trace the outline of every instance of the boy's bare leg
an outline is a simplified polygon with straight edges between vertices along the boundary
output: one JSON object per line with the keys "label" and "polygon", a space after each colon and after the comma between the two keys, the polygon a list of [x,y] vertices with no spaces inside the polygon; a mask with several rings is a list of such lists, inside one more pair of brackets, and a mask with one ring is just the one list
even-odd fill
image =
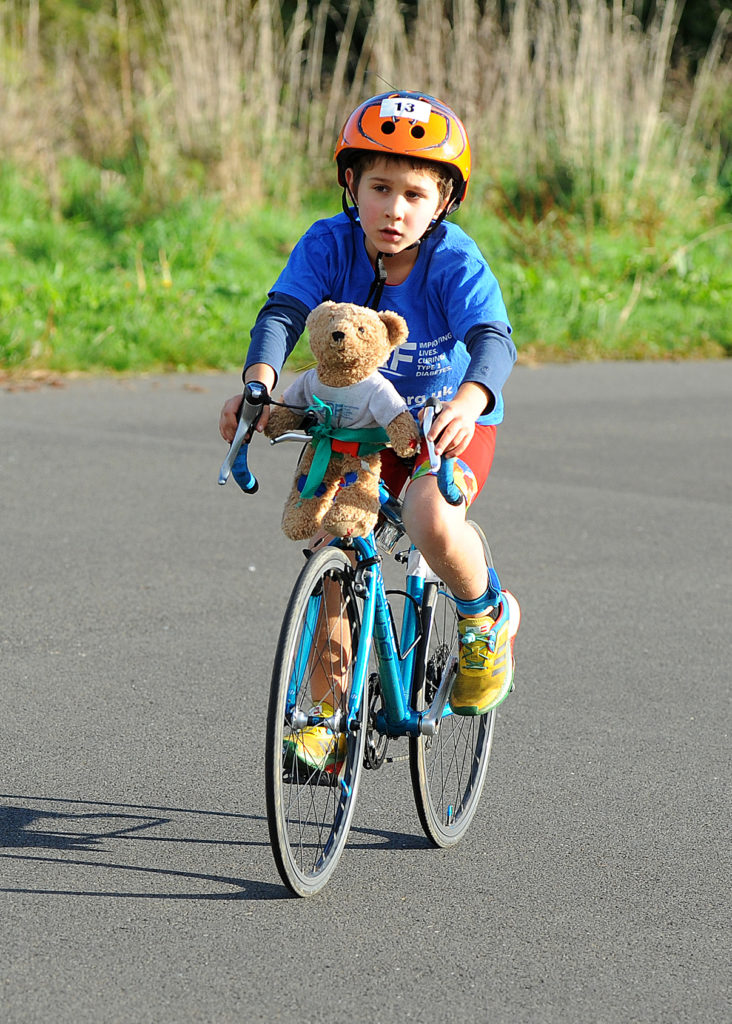
{"label": "boy's bare leg", "polygon": [[511,601],[502,602],[496,619],[488,591],[488,575],[481,539],[465,520],[465,506],[449,506],[438,492],[436,477],[418,478],[409,485],[405,498],[404,520],[411,539],[418,547],[434,572],[440,576],[455,597],[460,621],[458,625],[459,657],[449,700],[453,714],[469,716],[483,715],[499,705],[511,691],[513,676],[513,638],[518,627],[519,615],[511,611]]}
{"label": "boy's bare leg", "polygon": [[[334,581],[325,581],[323,605],[317,623],[309,666],[312,703],[318,705],[324,701],[336,709],[341,708],[352,658],[352,640],[348,621],[341,613],[342,588]],[[317,550],[328,543],[331,537],[322,530],[310,542],[310,550]]]}
{"label": "boy's bare leg", "polygon": [[453,594],[461,600],[476,600],[487,592],[488,578],[482,543],[476,532],[466,523],[466,508],[464,502],[457,506],[450,506],[440,494],[435,476],[423,476],[411,482],[404,497],[403,518],[409,537],[422,553],[432,569],[442,579]]}

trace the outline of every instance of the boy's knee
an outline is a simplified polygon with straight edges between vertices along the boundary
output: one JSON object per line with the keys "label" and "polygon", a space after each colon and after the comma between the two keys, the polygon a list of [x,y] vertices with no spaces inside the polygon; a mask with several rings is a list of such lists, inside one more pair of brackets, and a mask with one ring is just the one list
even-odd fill
{"label": "boy's knee", "polygon": [[403,505],[403,518],[406,529],[412,539],[419,544],[427,540],[441,541],[448,539],[453,526],[451,513],[453,509],[447,504],[439,493],[434,477],[423,477],[411,484],[407,490]]}

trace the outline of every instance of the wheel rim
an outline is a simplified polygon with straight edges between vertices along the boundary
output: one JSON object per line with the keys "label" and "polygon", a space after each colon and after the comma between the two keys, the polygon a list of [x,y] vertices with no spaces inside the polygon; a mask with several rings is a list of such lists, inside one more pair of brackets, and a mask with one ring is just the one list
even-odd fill
{"label": "wheel rim", "polygon": [[[414,787],[420,819],[427,834],[438,846],[452,845],[462,837],[476,811],[485,778],[492,740],[495,712],[474,718],[446,714],[434,736],[420,736],[412,741],[411,749]],[[428,706],[438,686],[445,667],[456,660],[458,645],[457,616],[453,601],[441,586],[436,597],[429,651],[425,665],[424,685],[416,696],[416,702],[420,710]]]}
{"label": "wheel rim", "polygon": [[[348,835],[363,753],[364,730],[359,717],[356,722],[357,731],[347,731],[345,711],[358,639],[359,616],[351,585],[352,569],[343,553],[335,550],[314,555],[301,578],[302,585],[294,590],[286,618],[287,625],[275,660],[268,746],[268,813],[273,850],[280,873],[287,885],[300,895],[309,895],[323,887],[336,865]],[[309,764],[291,754],[294,743],[306,733],[308,726],[301,724],[313,704],[312,689],[316,675],[332,678],[336,666],[344,681],[345,696],[340,700],[330,694],[339,712],[331,740],[345,748],[335,765],[320,761]],[[328,621],[332,612],[340,626],[322,630],[323,610],[327,601]],[[343,649],[350,648],[350,657],[344,672]],[[324,598],[323,578],[328,596]]]}

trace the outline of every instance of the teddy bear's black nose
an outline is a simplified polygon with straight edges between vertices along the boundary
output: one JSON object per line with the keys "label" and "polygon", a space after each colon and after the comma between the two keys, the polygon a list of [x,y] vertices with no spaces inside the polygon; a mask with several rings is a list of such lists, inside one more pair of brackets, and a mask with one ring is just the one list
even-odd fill
{"label": "teddy bear's black nose", "polygon": [[340,344],[344,341],[345,337],[345,333],[341,331],[332,331],[332,338],[336,343]]}

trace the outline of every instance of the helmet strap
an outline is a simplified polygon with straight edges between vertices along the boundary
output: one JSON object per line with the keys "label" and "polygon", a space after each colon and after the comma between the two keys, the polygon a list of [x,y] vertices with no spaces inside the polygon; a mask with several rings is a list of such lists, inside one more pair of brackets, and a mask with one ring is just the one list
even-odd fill
{"label": "helmet strap", "polygon": [[354,213],[358,208],[354,201],[353,205],[349,204],[348,199],[349,195],[353,201],[353,197],[347,186],[344,186],[342,192],[342,207],[344,212],[348,217],[351,222],[355,225],[359,223]]}
{"label": "helmet strap", "polygon": [[[365,306],[377,309],[383,294],[387,279],[387,271],[383,260],[393,254],[386,254],[379,251],[376,256],[374,277],[365,302]],[[350,205],[348,201],[349,194],[353,198],[348,187],[344,186],[342,192],[342,209],[354,225],[361,226],[354,213],[359,209],[356,205]],[[407,247],[405,251],[419,247],[423,239],[427,238],[442,222],[447,214],[447,205],[445,205],[439,215],[431,224],[420,238]]]}
{"label": "helmet strap", "polygon": [[446,217],[448,212],[448,207],[444,206],[438,217],[434,220],[422,235],[419,241],[427,237],[436,230]]}
{"label": "helmet strap", "polygon": [[375,264],[375,274],[372,282],[365,302],[365,306],[377,309],[383,293],[387,278],[387,272],[384,263],[384,258],[385,254],[381,252],[377,252]]}

